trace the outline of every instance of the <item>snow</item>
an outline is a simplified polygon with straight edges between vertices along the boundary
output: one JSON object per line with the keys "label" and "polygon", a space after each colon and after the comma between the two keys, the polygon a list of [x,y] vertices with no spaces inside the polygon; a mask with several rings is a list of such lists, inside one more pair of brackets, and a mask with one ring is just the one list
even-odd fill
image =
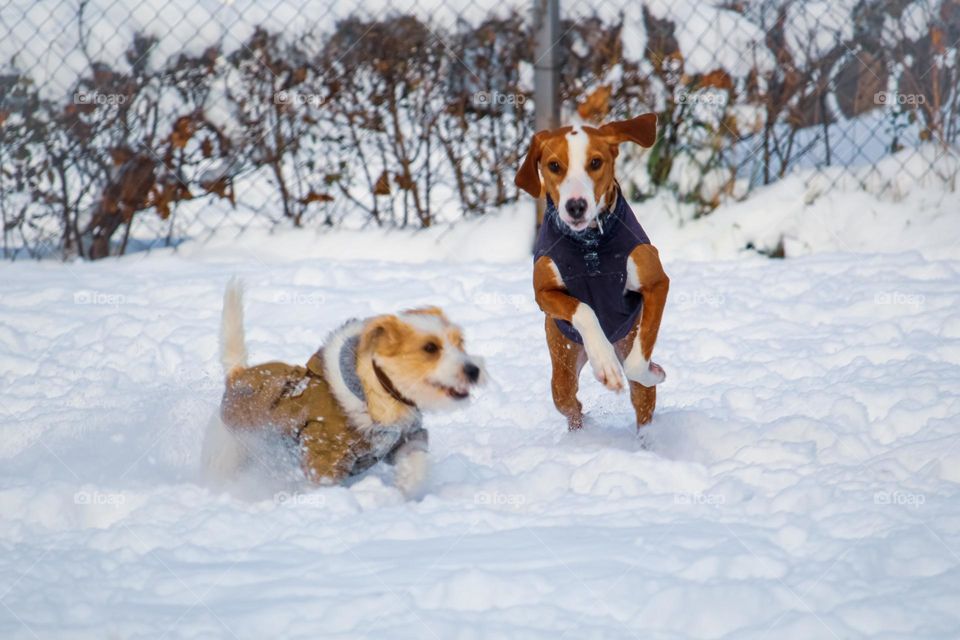
{"label": "snow", "polygon": [[[729,259],[744,255],[748,246],[768,255],[781,246],[788,257],[828,252],[874,252],[895,253],[914,250],[929,258],[955,258],[960,255],[960,224],[957,219],[960,203],[957,181],[960,163],[954,149],[930,144],[889,156],[874,165],[796,171],[773,184],[755,189],[747,198],[728,201],[708,215],[694,219],[694,208],[663,194],[633,207],[652,239],[675,256],[693,260]],[[690,190],[700,177],[696,163],[687,162],[674,167],[681,190]],[[642,186],[649,181],[641,157],[630,177]],[[740,182],[734,192],[745,191],[745,185]]]}
{"label": "snow", "polygon": [[[0,264],[0,576],[0,638],[520,637],[529,638],[954,638],[960,621],[960,264],[956,250],[957,215],[956,194],[940,190],[938,204],[922,209],[933,190],[914,184],[898,201],[887,191],[820,195],[806,205],[800,183],[786,180],[749,200],[680,226],[652,202],[636,207],[673,281],[655,358],[668,371],[656,417],[639,440],[627,398],[610,394],[584,372],[581,397],[588,411],[585,430],[571,434],[552,406],[542,316],[531,299],[530,206],[428,233],[261,233],[94,263],[17,262]],[[436,303],[465,328],[469,348],[485,357],[491,382],[469,408],[427,417],[432,465],[423,499],[406,502],[392,484],[391,470],[378,466],[347,487],[312,488],[294,480],[283,464],[242,477],[227,492],[204,486],[198,467],[203,429],[223,390],[216,354],[221,289],[233,274],[246,280],[248,345],[252,359],[304,362],[327,333],[347,318]],[[765,222],[795,231],[796,259],[769,261],[739,244],[760,237]],[[888,244],[864,222],[868,203],[881,231],[908,216],[925,229]],[[834,220],[844,243],[795,224],[803,216]]]}
{"label": "snow", "polygon": [[337,21],[352,15],[380,17],[392,13],[401,14],[407,12],[426,17],[439,26],[453,25],[458,19],[476,22],[493,13],[526,8],[517,2],[504,3],[479,0],[468,2],[428,0],[407,0],[400,2],[377,0],[338,3],[322,0],[152,0],[130,4],[106,0],[74,0],[55,3],[39,3],[32,0],[11,0],[0,7],[0,66],[29,72],[35,83],[51,96],[67,95],[79,76],[90,68],[78,37],[79,5],[85,5],[83,27],[90,58],[126,69],[124,55],[138,32],[158,37],[157,45],[151,50],[151,64],[161,64],[183,52],[195,56],[219,42],[225,51],[235,51],[251,38],[257,26],[276,32],[308,33],[330,30]]}
{"label": "snow", "polygon": [[[700,218],[667,196],[634,205],[672,277],[671,294],[655,358],[668,372],[654,421],[638,439],[627,398],[612,395],[583,373],[587,428],[571,435],[551,404],[542,317],[531,296],[532,210],[526,201],[498,213],[422,231],[270,229],[265,217],[235,213],[209,243],[189,241],[224,214],[208,202],[209,216],[175,228],[180,247],[96,263],[0,262],[0,638],[518,637],[531,638],[954,638],[960,623],[960,230],[956,154],[928,144],[864,169],[800,171]],[[427,416],[432,465],[423,499],[405,501],[382,466],[342,488],[313,488],[296,479],[287,453],[264,445],[276,465],[239,478],[227,491],[206,486],[198,469],[203,431],[223,389],[216,351],[221,289],[234,274],[247,281],[247,330],[251,357],[303,363],[329,331],[349,318],[437,303],[464,327],[470,348],[485,357],[492,381],[471,406],[455,413]],[[87,4],[92,56],[119,61],[137,29],[151,24],[161,37],[154,62],[221,40],[235,50],[258,23],[279,31],[307,15],[303,28],[330,26],[329,3],[228,0],[123,4],[96,0]],[[17,0],[0,9],[0,59],[32,71],[47,91],[65,94],[87,62],[77,46],[75,2],[54,6]],[[735,12],[694,3],[656,3],[653,14],[675,20],[688,71],[737,70],[763,32]],[[797,4],[788,43],[799,57],[820,51],[852,26],[832,4]],[[601,3],[601,12],[625,10],[634,57],[646,46],[639,4],[619,7]],[[441,25],[455,16],[446,3],[412,2],[395,8],[425,10]],[[674,179],[688,190],[698,186],[692,163],[678,163]],[[132,247],[152,239],[148,215],[134,230]],[[853,145],[844,163],[884,152]],[[915,2],[900,23],[924,24]],[[493,5],[479,2],[463,9],[475,19]],[[760,258],[781,248],[790,260]],[[390,3],[365,4],[373,16]],[[760,68],[770,64],[769,53],[758,50]]]}

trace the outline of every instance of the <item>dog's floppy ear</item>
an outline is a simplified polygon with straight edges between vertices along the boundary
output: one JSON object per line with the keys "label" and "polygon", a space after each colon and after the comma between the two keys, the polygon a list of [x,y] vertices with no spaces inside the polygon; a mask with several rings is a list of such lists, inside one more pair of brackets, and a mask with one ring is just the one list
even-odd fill
{"label": "dog's floppy ear", "polygon": [[384,315],[372,319],[363,330],[358,348],[359,352],[377,351],[386,355],[395,353],[401,343],[405,327],[404,323],[396,315]]}
{"label": "dog's floppy ear", "polygon": [[515,177],[515,185],[519,188],[525,191],[535,198],[541,197],[542,187],[538,166],[541,158],[543,143],[550,133],[547,129],[534,134],[531,141],[530,147],[522,164]]}
{"label": "dog's floppy ear", "polygon": [[631,141],[644,147],[651,147],[655,143],[657,134],[657,117],[655,113],[647,113],[629,120],[613,122],[604,125],[599,128],[601,134],[612,139],[617,144],[627,141]]}

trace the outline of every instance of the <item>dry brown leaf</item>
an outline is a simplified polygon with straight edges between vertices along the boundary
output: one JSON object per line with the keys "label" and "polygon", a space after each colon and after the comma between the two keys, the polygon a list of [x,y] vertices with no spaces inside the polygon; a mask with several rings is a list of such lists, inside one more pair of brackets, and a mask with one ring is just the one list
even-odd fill
{"label": "dry brown leaf", "polygon": [[612,93],[612,85],[602,85],[589,94],[583,102],[577,108],[578,113],[583,120],[599,124],[605,120],[609,112],[610,106],[610,97]]}
{"label": "dry brown leaf", "polygon": [[700,87],[711,87],[725,90],[729,90],[733,88],[733,81],[729,74],[722,68],[718,68],[708,73],[701,78],[699,82]]}
{"label": "dry brown leaf", "polygon": [[215,194],[222,198],[226,199],[233,205],[235,205],[235,196],[229,178],[225,177],[220,177],[215,180],[201,181],[200,185],[209,193]]}
{"label": "dry brown leaf", "polygon": [[129,160],[133,155],[131,149],[124,147],[116,147],[109,150],[109,152],[112,161],[115,167],[119,167]]}
{"label": "dry brown leaf", "polygon": [[389,195],[391,192],[389,182],[389,177],[386,171],[383,171],[375,183],[374,192],[375,195]]}
{"label": "dry brown leaf", "polygon": [[195,131],[195,126],[190,116],[181,116],[176,121],[174,125],[173,130],[170,136],[170,141],[173,146],[180,149],[184,148],[192,137]]}
{"label": "dry brown leaf", "polygon": [[397,184],[401,189],[409,191],[414,189],[415,183],[411,176],[407,173],[402,174],[396,174],[395,179]]}
{"label": "dry brown leaf", "polygon": [[300,204],[305,205],[314,202],[330,202],[334,200],[332,196],[326,193],[318,193],[312,190],[307,195],[299,200]]}

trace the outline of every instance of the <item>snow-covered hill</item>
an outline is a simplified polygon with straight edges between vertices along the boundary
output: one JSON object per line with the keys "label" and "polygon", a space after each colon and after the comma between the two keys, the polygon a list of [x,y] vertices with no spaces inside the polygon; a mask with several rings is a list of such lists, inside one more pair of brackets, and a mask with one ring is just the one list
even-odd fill
{"label": "snow-covered hill", "polygon": [[[656,357],[669,373],[644,450],[634,433],[628,400],[607,393],[584,372],[582,398],[589,411],[585,430],[570,435],[551,405],[541,314],[530,299],[530,261],[511,258],[495,232],[448,252],[443,261],[367,261],[305,256],[309,242],[289,245],[285,255],[266,246],[219,246],[88,264],[4,263],[0,274],[0,638],[654,638],[955,638],[960,620],[960,263],[919,254],[829,254],[791,259],[687,262],[665,253],[672,289]],[[405,503],[381,467],[346,488],[311,489],[277,471],[244,478],[231,493],[212,492],[198,480],[201,433],[220,393],[216,335],[222,286],[235,273],[247,280],[250,357],[302,362],[343,319],[428,303],[440,304],[464,326],[471,348],[486,356],[492,382],[472,406],[457,413],[428,417],[433,465],[424,499]]]}

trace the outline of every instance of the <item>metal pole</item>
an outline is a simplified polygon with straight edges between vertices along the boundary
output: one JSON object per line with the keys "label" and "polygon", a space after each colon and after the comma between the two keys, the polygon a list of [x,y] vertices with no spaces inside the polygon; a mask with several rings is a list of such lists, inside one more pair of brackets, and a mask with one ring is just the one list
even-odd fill
{"label": "metal pole", "polygon": [[[558,44],[560,36],[559,0],[533,0],[533,21],[535,38],[534,55],[534,91],[535,127],[537,131],[559,127],[560,122]],[[542,222],[544,211],[544,202],[541,198],[537,203],[537,227]]]}

